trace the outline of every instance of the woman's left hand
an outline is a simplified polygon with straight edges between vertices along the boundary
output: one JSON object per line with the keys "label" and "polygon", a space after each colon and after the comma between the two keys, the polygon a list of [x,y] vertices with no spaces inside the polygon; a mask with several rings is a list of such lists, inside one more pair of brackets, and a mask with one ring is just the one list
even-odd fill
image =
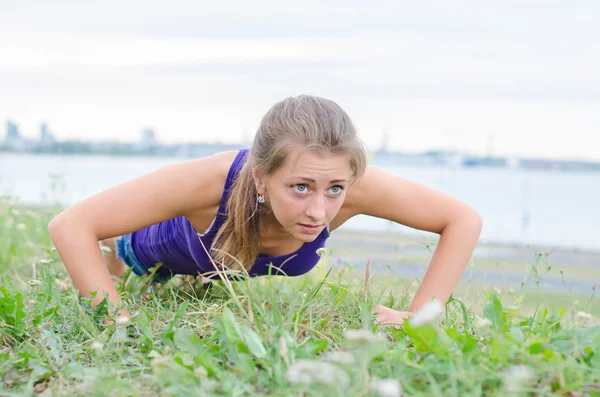
{"label": "woman's left hand", "polygon": [[386,307],[382,305],[377,305],[371,312],[378,314],[375,320],[376,324],[389,324],[398,327],[404,322],[404,320],[412,316],[413,312],[405,312],[397,311],[393,309]]}

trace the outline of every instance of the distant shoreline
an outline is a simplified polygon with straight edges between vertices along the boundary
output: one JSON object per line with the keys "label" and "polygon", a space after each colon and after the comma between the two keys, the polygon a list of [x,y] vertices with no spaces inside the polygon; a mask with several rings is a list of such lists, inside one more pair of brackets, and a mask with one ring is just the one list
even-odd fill
{"label": "distant shoreline", "polygon": [[[392,245],[396,244],[420,246],[424,246],[424,244],[431,244],[433,250],[439,238],[436,234],[431,234],[431,238],[404,233],[372,230],[364,231],[343,227],[333,231],[331,237],[331,241],[338,241],[345,245],[356,245],[367,244],[370,242],[381,244],[388,244]],[[545,244],[536,244],[513,242],[496,241],[488,239],[479,239],[476,250],[480,251],[487,250],[494,252],[504,251],[506,253],[511,252],[515,253],[520,252],[522,256],[531,255],[532,259],[534,252],[548,253],[555,256],[560,255],[581,255],[600,256],[600,250],[577,248],[562,247]],[[16,206],[25,209],[52,209],[51,205],[36,204],[20,202],[16,202]]]}

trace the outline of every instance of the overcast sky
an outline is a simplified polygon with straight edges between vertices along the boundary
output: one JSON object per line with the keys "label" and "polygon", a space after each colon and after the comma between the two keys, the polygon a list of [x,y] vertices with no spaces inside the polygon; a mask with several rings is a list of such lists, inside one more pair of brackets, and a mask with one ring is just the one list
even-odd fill
{"label": "overcast sky", "polygon": [[391,149],[409,152],[433,149],[461,150],[475,154],[515,155],[600,160],[600,1],[461,1],[457,2],[339,1],[173,1],[167,2],[105,0],[101,2],[0,0],[0,119],[4,136],[6,119],[16,122],[25,136],[36,137],[43,120],[58,138],[137,140],[146,126],[154,129],[162,142],[213,141],[237,142],[253,135],[262,116],[273,103],[287,96],[304,93],[326,97],[339,103],[351,116],[370,149],[378,149],[387,130]]}

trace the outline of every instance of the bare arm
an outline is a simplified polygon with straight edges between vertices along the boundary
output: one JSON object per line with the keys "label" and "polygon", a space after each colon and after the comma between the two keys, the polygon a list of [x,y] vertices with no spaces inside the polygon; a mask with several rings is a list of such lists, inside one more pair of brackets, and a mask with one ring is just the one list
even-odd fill
{"label": "bare arm", "polygon": [[350,189],[343,208],[340,212],[345,219],[358,214],[364,214],[390,220],[420,230],[440,234],[440,239],[424,278],[408,310],[411,312],[417,310],[425,303],[435,297],[443,304],[448,300],[466,267],[479,238],[482,227],[482,218],[473,208],[449,195],[415,182],[410,181],[373,167],[368,167],[364,177]]}
{"label": "bare arm", "polygon": [[92,291],[98,292],[92,303],[94,306],[103,299],[103,292],[108,293],[109,299],[114,304],[119,303],[120,299],[103,260],[98,241],[106,238],[119,236],[165,220],[184,215],[190,210],[218,205],[228,169],[236,152],[226,152],[197,160],[166,166],[158,170],[101,192],[70,207],[56,216],[48,225],[49,234],[68,273],[82,296],[89,297]]}

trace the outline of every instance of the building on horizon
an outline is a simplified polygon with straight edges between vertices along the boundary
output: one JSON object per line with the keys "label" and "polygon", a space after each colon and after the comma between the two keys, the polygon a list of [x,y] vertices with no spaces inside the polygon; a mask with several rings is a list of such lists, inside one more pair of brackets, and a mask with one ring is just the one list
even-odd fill
{"label": "building on horizon", "polygon": [[157,139],[155,132],[152,128],[145,128],[142,132],[141,138],[134,147],[138,150],[145,151],[155,149],[160,145]]}
{"label": "building on horizon", "polygon": [[40,128],[40,133],[38,143],[41,146],[50,146],[56,143],[56,140],[52,133],[50,132],[46,123],[41,123]]}
{"label": "building on horizon", "polygon": [[28,146],[26,141],[22,137],[18,127],[15,123],[10,120],[7,120],[6,125],[6,133],[4,138],[1,143],[1,146],[13,150],[19,151],[26,150]]}
{"label": "building on horizon", "polygon": [[7,119],[6,126],[6,134],[4,140],[6,141],[13,140],[17,140],[21,139],[19,130],[17,125],[11,121]]}

